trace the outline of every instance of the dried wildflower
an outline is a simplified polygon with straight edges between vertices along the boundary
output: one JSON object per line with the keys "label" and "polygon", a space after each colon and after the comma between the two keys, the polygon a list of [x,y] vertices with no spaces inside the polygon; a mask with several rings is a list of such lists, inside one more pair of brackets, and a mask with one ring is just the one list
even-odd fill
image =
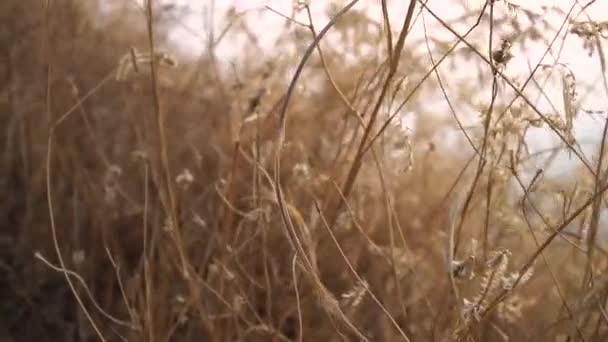
{"label": "dried wildflower", "polygon": [[179,294],[178,294],[174,296],[174,301],[175,303],[184,304],[186,303],[186,301],[183,295]]}
{"label": "dried wildflower", "polygon": [[476,301],[471,301],[464,298],[463,300],[462,315],[464,318],[465,322],[470,322],[473,318],[476,322],[481,320],[481,314],[483,310],[483,307]]}
{"label": "dried wildflower", "polygon": [[469,247],[469,255],[466,259],[462,260],[452,260],[452,270],[454,278],[458,279],[471,280],[475,277],[475,266],[477,258],[478,241],[473,238]]}
{"label": "dried wildflower", "polygon": [[497,166],[493,173],[493,178],[496,183],[501,184],[506,184],[511,178],[511,174],[509,170],[505,167]]}
{"label": "dried wildflower", "polygon": [[575,34],[575,35],[583,37],[588,36],[593,36],[597,34],[604,39],[608,39],[608,21],[589,21],[583,22],[577,21],[573,21],[572,24],[571,33]]}
{"label": "dried wildflower", "polygon": [[567,129],[570,133],[573,128],[573,122],[576,117],[578,111],[576,101],[577,96],[576,85],[576,79],[573,73],[568,70],[568,72],[562,74],[562,90],[564,107],[566,119]]}
{"label": "dried wildflower", "polygon": [[185,190],[187,190],[194,180],[194,178],[192,174],[189,169],[186,168],[177,176],[175,181],[179,186]]}
{"label": "dried wildflower", "polygon": [[174,225],[170,217],[166,217],[164,223],[162,227],[162,230],[168,233],[169,232],[173,231],[174,227]]}
{"label": "dried wildflower", "polygon": [[520,10],[520,6],[507,1],[505,1],[507,8],[508,14],[509,12],[510,17],[514,19],[517,18],[518,12]]}
{"label": "dried wildflower", "polygon": [[293,170],[293,174],[297,176],[300,176],[306,179],[310,179],[310,168],[308,164],[306,163],[298,163],[294,165]]}
{"label": "dried wildflower", "polygon": [[596,39],[602,38],[604,39],[608,39],[608,21],[598,22],[600,21],[572,21],[572,27],[569,31],[583,40],[583,48],[587,51],[589,56],[591,57],[595,51],[596,45]]}
{"label": "dried wildflower", "polygon": [[292,8],[295,13],[298,13],[304,10],[311,5],[311,0],[292,0]]}
{"label": "dried wildflower", "polygon": [[349,212],[345,210],[342,210],[337,217],[335,227],[341,231],[348,231],[351,229],[352,225],[351,217]]}
{"label": "dried wildflower", "polygon": [[479,244],[477,239],[472,239],[471,242],[469,249],[471,258],[476,259],[477,251]]}
{"label": "dried wildflower", "polygon": [[211,275],[215,275],[219,273],[220,266],[219,268],[217,261],[214,261],[209,265],[208,270],[209,274]]}
{"label": "dried wildflower", "polygon": [[85,261],[86,257],[84,250],[78,249],[80,250],[75,250],[72,254],[72,261],[75,265],[79,265],[83,263]]}
{"label": "dried wildflower", "polygon": [[465,261],[457,260],[453,260],[452,263],[452,272],[454,277],[459,279],[466,278],[467,270],[467,262]]}
{"label": "dried wildflower", "polygon": [[496,69],[501,71],[506,68],[508,62],[513,58],[513,54],[511,52],[512,42],[507,38],[503,38],[499,49],[493,52],[492,58],[496,66]]}
{"label": "dried wildflower", "polygon": [[188,319],[189,319],[188,315],[188,311],[187,300],[182,293],[178,293],[173,296],[171,301],[172,303],[171,310],[173,314],[177,316],[177,322],[181,325],[187,323]]}
{"label": "dried wildflower", "polygon": [[104,190],[104,198],[107,203],[112,203],[115,201],[118,190],[118,178],[122,175],[122,170],[119,166],[115,165],[110,165],[106,171],[103,182]]}
{"label": "dried wildflower", "polygon": [[515,295],[511,298],[508,298],[501,302],[497,306],[497,311],[498,317],[510,323],[515,323],[522,315],[522,306],[520,296]]}
{"label": "dried wildflower", "polygon": [[144,162],[148,160],[148,155],[146,151],[142,150],[136,150],[131,153],[133,160],[138,161],[142,161]]}
{"label": "dried wildflower", "polygon": [[342,316],[343,314],[338,301],[334,296],[327,288],[320,284],[314,287],[314,290],[320,302],[323,306],[327,313],[335,318],[343,319]]}
{"label": "dried wildflower", "polygon": [[586,217],[583,217],[583,221],[580,228],[580,240],[583,241],[587,241],[590,228],[590,220],[586,219]]}
{"label": "dried wildflower", "polygon": [[232,303],[232,307],[235,313],[240,313],[242,312],[244,307],[245,307],[246,301],[244,297],[239,295],[235,295],[233,298]]}
{"label": "dried wildflower", "polygon": [[492,298],[494,298],[498,291],[503,287],[504,279],[509,261],[510,251],[505,249],[494,252],[492,257],[485,264],[486,269],[481,278],[479,292],[470,300],[464,299],[465,303],[463,315],[466,317],[473,317],[477,319],[477,315],[482,312],[485,304]]}
{"label": "dried wildflower", "polygon": [[365,295],[369,286],[367,281],[363,280],[363,281],[354,286],[351,290],[341,295],[342,301],[342,306],[349,306],[353,308],[358,306],[361,302]]}
{"label": "dried wildflower", "polygon": [[248,124],[256,121],[265,119],[268,115],[267,113],[259,113],[258,111],[254,111],[251,115],[248,116],[243,119],[242,124]]}
{"label": "dried wildflower", "polygon": [[534,272],[534,268],[533,267],[529,267],[521,277],[521,279],[520,276],[518,272],[511,273],[510,275],[506,276],[501,279],[503,289],[508,291],[512,290],[516,280],[520,278],[519,283],[517,284],[522,285],[528,282],[531,278]]}
{"label": "dried wildflower", "polygon": [[174,68],[178,66],[177,60],[167,52],[161,51],[157,51],[153,54],[149,52],[145,53],[139,53],[133,48],[120,59],[116,72],[116,80],[121,81],[125,80],[131,72],[139,72],[140,66],[142,64],[149,64],[154,63],[161,67],[167,67]]}
{"label": "dried wildflower", "polygon": [[392,126],[386,131],[391,132],[386,135],[385,142],[389,149],[390,162],[395,164],[395,170],[402,172],[408,172],[413,169],[414,159],[414,150],[411,138],[410,130],[401,122],[398,122]]}
{"label": "dried wildflower", "polygon": [[561,116],[554,114],[550,114],[546,116],[547,120],[551,125],[554,128],[560,131],[564,132],[567,130],[568,126],[566,122]]}
{"label": "dried wildflower", "polygon": [[207,228],[207,223],[200,215],[196,214],[195,214],[192,220],[193,222],[202,228]]}
{"label": "dried wildflower", "polygon": [[[229,269],[223,264],[220,262],[213,262],[215,263],[214,264],[210,265],[215,267],[215,272],[219,274],[219,269],[221,269],[222,273],[221,273],[226,280],[232,281],[236,279],[236,275]],[[231,253],[232,255],[232,252],[228,252]]]}

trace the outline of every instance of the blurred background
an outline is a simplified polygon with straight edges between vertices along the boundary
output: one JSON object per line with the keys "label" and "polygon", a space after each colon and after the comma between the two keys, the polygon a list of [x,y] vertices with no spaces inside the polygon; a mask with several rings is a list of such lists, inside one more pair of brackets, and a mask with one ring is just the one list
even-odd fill
{"label": "blurred background", "polygon": [[[581,109],[592,108],[604,110],[608,109],[608,102],[602,80],[602,68],[598,60],[586,52],[576,36],[568,35],[565,28],[561,27],[568,12],[581,18],[601,21],[608,19],[608,4],[600,1],[591,2],[584,13],[579,13],[581,6],[572,6],[573,2],[569,0],[535,1],[499,1],[496,7],[496,16],[518,23],[519,28],[503,24],[494,29],[497,36],[517,33],[523,26],[534,27],[530,35],[541,34],[543,39],[525,41],[509,63],[508,74],[525,80],[537,64],[563,63],[576,77],[579,93],[578,104]],[[254,53],[267,59],[292,56],[296,53],[294,41],[288,49],[276,50],[276,42],[285,40],[285,19],[280,14],[291,16],[301,21],[307,21],[307,14],[302,11],[294,13],[292,4],[288,1],[238,1],[193,3],[186,1],[167,1],[166,5],[174,12],[171,19],[173,24],[168,34],[170,46],[189,59],[199,58],[206,51],[205,32],[221,30],[228,26],[232,18],[227,13],[238,13],[239,21],[245,23],[255,39]],[[429,1],[429,8],[458,32],[463,33],[475,22],[484,2],[480,0],[460,1]],[[594,150],[591,145],[599,142],[601,138],[601,114],[596,111],[589,115],[581,115],[575,119],[574,133],[579,140],[584,142],[581,148],[590,157]],[[226,68],[240,59],[249,42],[243,35],[226,33],[225,37],[215,50],[221,64]],[[545,110],[554,110],[548,102],[561,97],[560,74],[545,75],[544,92],[546,97],[537,95],[539,89],[528,89],[537,106]],[[426,30],[434,39],[440,39],[444,42],[457,41],[451,32],[431,17],[427,25],[414,25],[410,37],[417,40],[424,40]],[[336,9],[346,2],[340,1],[310,1],[312,22],[320,28],[328,22],[332,5]],[[464,58],[453,57],[454,66],[441,68],[473,84],[479,77],[479,72],[475,67],[476,60],[469,64]],[[557,137],[548,130],[538,128],[527,135],[529,146],[534,150],[542,150],[555,146]],[[380,3],[375,1],[359,1],[353,8],[377,23],[382,22],[382,11]],[[450,110],[442,98],[441,91],[437,88],[432,96],[438,99],[425,103],[426,108],[446,115]],[[556,159],[555,167],[552,172],[568,174],[576,163],[561,153]],[[399,23],[406,13],[407,3],[390,3],[390,18]],[[478,28],[469,39],[480,47],[487,43],[489,30],[487,26]],[[458,109],[464,120],[477,118],[464,106]],[[421,56],[428,55],[424,43],[414,47]],[[372,54],[377,52],[372,43],[360,48]],[[331,34],[326,38],[340,44],[339,38]],[[547,56],[548,43],[558,36]],[[448,141],[463,134],[449,134]],[[413,120],[414,115],[404,115],[404,120]],[[467,105],[462,101],[455,101],[454,106]],[[435,48],[438,42],[430,41],[431,48]],[[488,95],[480,89],[478,96]]]}

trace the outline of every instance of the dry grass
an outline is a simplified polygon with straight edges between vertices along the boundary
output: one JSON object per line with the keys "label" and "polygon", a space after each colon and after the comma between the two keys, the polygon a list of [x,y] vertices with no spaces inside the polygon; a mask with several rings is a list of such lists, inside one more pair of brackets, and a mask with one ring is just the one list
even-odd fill
{"label": "dry grass", "polygon": [[[517,80],[507,72],[510,60],[527,41],[543,41],[536,23],[523,28],[510,17],[497,15],[497,5],[485,4],[483,20],[473,27],[479,11],[453,22],[442,22],[423,2],[413,1],[399,23],[389,19],[389,6],[381,0],[385,20],[378,24],[351,8],[336,9],[328,27],[289,21],[276,51],[286,51],[297,36],[301,41],[294,55],[262,61],[245,53],[233,71],[224,69],[213,50],[228,36],[249,32],[237,14],[229,30],[208,34],[209,52],[196,61],[184,61],[165,50],[170,14],[152,4],[140,8],[131,3],[103,18],[91,2],[11,0],[0,3],[0,68],[1,176],[3,195],[0,200],[0,341],[444,341],[604,341],[608,336],[608,281],[601,212],[605,208],[606,168],[603,138],[592,161],[585,158],[572,130],[578,114],[576,76],[561,64],[532,65],[536,76]],[[575,6],[561,29],[581,38],[604,69],[605,22],[590,24]],[[543,165],[526,144],[526,132],[541,127],[552,131],[560,143]],[[420,41],[408,35],[408,28],[438,21],[447,28],[466,22],[471,31],[444,41],[431,35]],[[541,110],[524,84],[543,90],[542,76],[552,72],[561,78],[562,96],[557,100],[546,94],[554,110]],[[475,61],[480,82],[462,81],[436,65],[462,57]],[[546,175],[553,153],[569,151],[579,167],[567,180]],[[427,109],[433,93],[450,105],[448,116]],[[482,49],[469,42],[485,26],[493,33]],[[325,43],[327,31],[340,33],[342,48]],[[474,129],[467,127],[463,109],[476,112]],[[457,130],[459,138],[445,145],[441,132]],[[406,130],[399,123],[404,112],[417,118]],[[560,45],[557,35],[545,43]],[[310,17],[306,4],[297,9]],[[378,53],[366,54],[365,45]]]}

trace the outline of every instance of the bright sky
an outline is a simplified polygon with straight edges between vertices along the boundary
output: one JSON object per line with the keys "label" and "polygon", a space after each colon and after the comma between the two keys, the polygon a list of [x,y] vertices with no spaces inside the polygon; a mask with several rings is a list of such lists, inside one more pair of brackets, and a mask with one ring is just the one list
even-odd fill
{"label": "bright sky", "polygon": [[[293,2],[288,0],[268,0],[264,1],[248,0],[234,0],[232,1],[215,1],[215,9],[216,13],[214,26],[217,33],[226,24],[222,22],[223,14],[232,6],[239,12],[249,10],[247,17],[250,21],[252,30],[257,34],[261,44],[268,52],[273,51],[274,43],[282,29],[285,20],[271,11],[254,11],[262,8],[266,5],[279,12],[290,15]],[[193,7],[189,14],[177,25],[172,37],[187,53],[197,57],[203,50],[205,45],[203,40],[204,34],[206,11],[212,1],[172,0],[178,3],[189,4]],[[588,58],[583,50],[579,39],[570,37],[566,42],[559,61],[566,63],[578,78],[591,84],[597,83],[600,79],[598,58]],[[509,73],[527,73],[530,64],[535,65],[547,48],[542,44],[534,46],[524,55],[517,55],[509,65]],[[567,12],[576,1],[585,4],[588,0],[510,0],[511,3],[540,13],[542,6],[555,6]],[[465,8],[453,0],[429,0],[429,7],[445,21],[464,14]],[[310,0],[315,25],[320,28],[329,21],[324,11],[328,4],[346,4],[345,0],[324,1],[318,0]],[[593,20],[608,20],[608,0],[596,0],[586,11]],[[218,54],[225,58],[233,58],[239,54],[238,41],[236,37],[228,37],[225,43],[218,46]],[[381,18],[380,0],[360,0],[354,9],[365,9],[371,17],[380,22]],[[389,0],[392,23],[401,23],[409,1],[401,1]],[[604,98],[590,98],[587,107],[608,109],[608,101]],[[565,17],[554,12],[544,16],[555,28],[559,27]],[[450,39],[455,39],[448,31],[442,28],[435,22],[436,30],[431,33]],[[420,19],[410,36],[422,38],[424,34]],[[479,9],[484,0],[467,0],[470,9]],[[506,9],[501,3],[497,3],[497,12],[506,13]],[[456,29],[463,33],[472,23],[472,21]],[[297,18],[304,22],[308,21],[304,13],[300,13]],[[573,13],[578,13],[581,7],[576,5]],[[427,22],[434,22],[428,14]],[[585,20],[585,16],[581,15],[578,20]],[[521,13],[519,18],[526,18]]]}
{"label": "bright sky", "polygon": [[[264,53],[273,54],[274,42],[283,28],[285,19],[267,10],[259,11],[266,5],[286,15],[290,15],[292,10],[292,0],[275,0],[259,1],[247,0],[217,1],[215,3],[214,27],[217,34],[226,24],[222,20],[227,10],[233,5],[237,12],[250,11],[246,17],[254,34],[258,37]],[[601,85],[601,71],[597,55],[589,58],[583,49],[581,40],[570,35],[566,40],[559,61],[567,64],[577,77],[577,86],[581,95],[585,95],[584,84],[593,85],[595,89],[586,97],[582,107],[597,110],[608,110],[608,99]],[[187,16],[177,24],[172,34],[173,41],[187,54],[196,57],[204,51],[205,45],[204,38],[209,16],[210,5],[213,1],[166,0],[166,1],[191,6]],[[530,65],[535,66],[539,61],[546,48],[544,44],[531,45],[527,54],[517,54],[509,64],[506,74],[526,78]],[[575,3],[586,4],[591,0],[513,0],[509,2],[540,14],[543,7],[556,7],[567,13]],[[580,115],[575,125],[576,136],[581,140],[587,141],[595,139],[601,134],[602,122],[599,116],[592,118],[586,115]],[[439,16],[446,21],[464,14],[467,9],[454,0],[430,0],[427,5]],[[315,27],[323,27],[329,21],[325,11],[328,4],[332,3],[341,7],[349,1],[332,1],[310,0]],[[231,60],[240,54],[238,36],[227,36],[224,42],[218,46],[217,53],[224,60]],[[398,27],[403,20],[409,1],[401,0],[389,0],[389,11],[394,27]],[[541,149],[555,146],[554,133],[538,131],[528,138],[535,148]],[[608,0],[596,0],[585,12],[594,20],[608,20]],[[382,18],[380,0],[360,0],[355,9],[366,10],[372,18],[380,22]],[[432,35],[444,37],[453,42],[455,38],[427,14],[427,23],[432,23]],[[559,28],[566,16],[555,11],[551,11],[542,16],[555,28]],[[424,34],[420,19],[407,39],[423,38]],[[468,10],[480,9],[485,0],[468,0]],[[508,15],[508,9],[501,3],[496,3],[496,15]],[[558,87],[553,91],[556,96],[550,95],[555,102],[559,103],[561,91]],[[455,29],[461,33],[465,32],[475,19]],[[307,18],[303,12],[296,18],[306,23]],[[556,32],[548,30],[546,38],[551,39]],[[574,14],[579,13],[581,5],[574,6]],[[525,15],[520,12],[519,17],[525,25]],[[577,20],[586,20],[587,16],[583,13]],[[544,63],[553,63],[552,59],[545,59]],[[568,164],[567,156],[564,156],[564,165]],[[557,54],[560,40],[554,50]],[[593,146],[588,152],[595,152]],[[484,27],[481,32],[488,29]]]}

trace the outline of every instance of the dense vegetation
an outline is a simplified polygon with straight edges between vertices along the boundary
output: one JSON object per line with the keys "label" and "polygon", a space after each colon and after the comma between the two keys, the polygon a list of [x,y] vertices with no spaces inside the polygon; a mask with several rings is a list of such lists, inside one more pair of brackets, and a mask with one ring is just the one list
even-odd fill
{"label": "dense vegetation", "polygon": [[[0,2],[0,225],[0,341],[568,341],[605,341],[608,337],[608,285],[604,225],[600,216],[606,205],[607,174],[603,138],[585,155],[574,131],[576,116],[593,115],[606,128],[602,108],[583,108],[575,75],[556,61],[563,36],[581,41],[581,57],[605,70],[604,43],[608,34],[608,23],[595,21],[574,1],[570,13],[547,7],[539,14],[499,1],[488,3],[455,20],[443,21],[421,1],[411,0],[394,21],[390,3],[377,1],[385,20],[375,21],[361,8],[329,6],[330,23],[319,28],[306,21],[309,6],[301,0],[293,6],[299,20],[287,18],[273,54],[260,54],[249,13],[225,12],[224,26],[202,33],[206,51],[196,59],[177,53],[169,42],[169,30],[179,23],[181,7],[106,1],[103,14],[93,0],[5,0]],[[547,58],[524,75],[509,70],[509,63],[532,43],[553,48]],[[216,48],[242,35],[242,53],[232,67],[216,53]],[[536,152],[527,146],[526,134],[543,130],[553,135],[556,147]],[[559,154],[568,153],[576,169],[564,179],[546,173]],[[563,18],[564,27],[552,27],[543,17],[550,12]],[[607,80],[600,78],[595,92],[608,98]],[[424,27],[424,40],[406,33],[410,27]],[[560,87],[558,94],[544,92],[550,85]]]}

